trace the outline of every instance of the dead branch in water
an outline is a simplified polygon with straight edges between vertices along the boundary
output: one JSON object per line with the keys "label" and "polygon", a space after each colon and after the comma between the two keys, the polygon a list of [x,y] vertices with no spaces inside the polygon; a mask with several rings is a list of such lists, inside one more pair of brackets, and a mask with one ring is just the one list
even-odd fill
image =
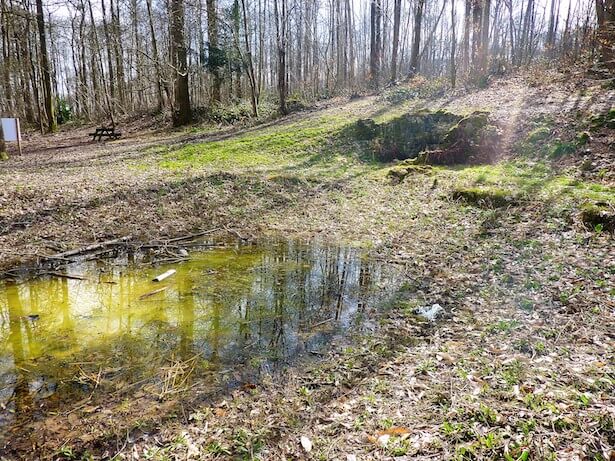
{"label": "dead branch in water", "polygon": [[162,292],[168,289],[168,287],[163,287],[161,288],[160,288],[144,294],[139,297],[139,300],[142,300],[150,297],[154,295]]}
{"label": "dead branch in water", "polygon": [[[220,230],[218,227],[213,229],[196,233],[178,237],[171,239],[161,241],[157,246],[165,246],[171,243],[194,239],[200,237],[210,234],[214,233]],[[157,243],[160,241],[153,241]],[[156,245],[153,243],[149,245]]]}
{"label": "dead branch in water", "polygon": [[89,245],[85,247],[80,248],[49,256],[44,256],[41,258],[48,259],[65,259],[70,257],[79,255],[87,253],[107,247],[124,243],[132,239],[131,235],[124,237],[106,241]]}

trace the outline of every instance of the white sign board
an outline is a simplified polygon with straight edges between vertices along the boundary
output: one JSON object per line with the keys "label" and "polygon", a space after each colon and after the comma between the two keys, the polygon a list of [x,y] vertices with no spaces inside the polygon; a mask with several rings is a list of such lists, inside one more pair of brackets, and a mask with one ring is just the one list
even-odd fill
{"label": "white sign board", "polygon": [[2,128],[4,140],[8,142],[17,142],[20,155],[22,154],[21,136],[19,118],[1,118],[0,121]]}
{"label": "white sign board", "polygon": [[4,136],[4,140],[8,142],[15,141],[20,141],[21,139],[18,119],[14,118],[2,118],[1,120]]}

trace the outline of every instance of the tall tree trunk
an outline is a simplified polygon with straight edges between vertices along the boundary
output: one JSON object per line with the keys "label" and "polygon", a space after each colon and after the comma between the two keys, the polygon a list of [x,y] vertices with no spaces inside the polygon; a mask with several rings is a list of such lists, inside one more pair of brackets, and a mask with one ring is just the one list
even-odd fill
{"label": "tall tree trunk", "polygon": [[481,43],[482,35],[481,31],[482,19],[483,0],[473,0],[472,9],[472,64],[471,62],[472,71],[475,72],[480,68],[481,53],[482,47]]}
{"label": "tall tree trunk", "polygon": [[105,44],[107,59],[107,75],[109,86],[109,91],[111,103],[111,111],[114,112],[115,102],[115,80],[114,67],[112,53],[112,41],[106,17],[106,5],[104,0],[101,0],[102,19],[103,25],[103,31],[105,38]]}
{"label": "tall tree trunk", "polygon": [[102,58],[100,42],[98,37],[91,0],[88,0],[90,18],[92,25],[92,31],[95,47],[95,53],[92,53],[92,77],[95,95],[98,95],[98,83],[95,72],[97,66],[98,64],[98,72],[103,82],[103,91],[108,113],[112,126],[115,127],[115,121],[112,100],[109,92],[106,91],[104,83],[104,68]]}
{"label": "tall tree trunk", "polygon": [[486,72],[488,65],[489,43],[489,36],[491,5],[491,0],[483,0],[482,16],[481,33],[480,56],[480,68],[481,72]]}
{"label": "tall tree trunk", "polygon": [[80,13],[81,13],[79,25],[79,37],[81,45],[79,48],[80,52],[80,93],[82,100],[82,106],[86,119],[90,119],[90,114],[88,82],[86,51],[84,44],[86,40],[85,30],[86,14],[83,2],[81,2],[79,6]]}
{"label": "tall tree trunk", "polygon": [[529,51],[530,43],[530,30],[532,22],[533,11],[534,5],[534,0],[528,0],[525,14],[523,22],[523,26],[520,43],[519,50],[520,63],[524,62],[527,57]]}
{"label": "tall tree trunk", "polygon": [[192,117],[190,104],[187,61],[187,53],[184,32],[184,5],[183,0],[170,0],[170,7],[171,9],[169,13],[171,26],[170,34],[172,51],[171,56],[174,69],[174,80],[175,84],[174,93],[174,101],[173,122],[174,126],[181,126],[190,123]]}
{"label": "tall tree trunk", "polygon": [[556,12],[558,9],[559,0],[551,0],[549,22],[546,40],[545,47],[546,47],[547,55],[552,58],[554,49],[557,24]]}
{"label": "tall tree trunk", "polygon": [[393,36],[392,50],[391,69],[391,81],[394,82],[397,80],[397,63],[398,59],[399,37],[400,30],[401,12],[401,0],[395,0],[394,7],[394,13]]}
{"label": "tall tree trunk", "polygon": [[41,0],[36,0],[37,16],[37,21],[40,44],[41,66],[42,73],[44,100],[44,104],[46,119],[46,127],[48,132],[52,132],[56,131],[57,127],[55,112],[54,96],[52,88],[52,76],[47,47],[45,25],[43,5]]}
{"label": "tall tree trunk", "polygon": [[116,80],[118,97],[120,105],[123,109],[126,102],[125,91],[124,59],[121,33],[121,29],[119,5],[119,1],[114,4],[114,0],[110,0],[111,26],[112,41],[115,60]]}
{"label": "tall tree trunk", "polygon": [[457,44],[456,33],[456,21],[455,0],[451,0],[451,37],[450,60],[450,75],[451,87],[454,89],[456,86],[457,69],[456,64],[456,48]]}
{"label": "tall tree trunk", "polygon": [[371,0],[370,13],[370,83],[372,88],[378,89],[380,85],[381,48],[381,23],[382,9],[381,0]]}
{"label": "tall tree trunk", "polygon": [[413,38],[410,61],[410,76],[414,76],[420,72],[420,58],[419,54],[421,41],[421,33],[425,0],[417,0],[414,16],[414,21]]}
{"label": "tall tree trunk", "polygon": [[207,15],[208,23],[207,27],[208,31],[208,65],[213,78],[212,87],[212,100],[218,104],[221,100],[221,83],[220,69],[224,64],[223,54],[221,49],[219,48],[218,33],[218,25],[216,0],[207,0]]}
{"label": "tall tree trunk", "polygon": [[345,0],[346,13],[348,33],[348,44],[349,54],[348,58],[349,76],[349,84],[351,87],[354,86],[355,74],[355,65],[354,28],[354,24],[353,17],[350,4],[350,0]]}
{"label": "tall tree trunk", "polygon": [[244,24],[244,39],[246,58],[245,66],[250,88],[251,103],[253,116],[258,117],[259,86],[256,78],[251,48],[248,30],[248,17],[247,13],[246,0],[241,0],[242,8],[242,13]]}
{"label": "tall tree trunk", "polygon": [[2,71],[3,69],[2,75],[3,83],[2,87],[4,90],[6,110],[12,111],[13,101],[13,94],[11,82],[11,54],[10,47],[11,39],[9,29],[9,18],[8,11],[5,0],[0,0],[0,39],[2,43]]}
{"label": "tall tree trunk", "polygon": [[596,0],[596,8],[598,23],[598,30],[597,37],[600,48],[600,61],[610,69],[615,70],[615,0]]}
{"label": "tall tree trunk", "polygon": [[515,43],[515,26],[514,22],[513,13],[512,0],[505,0],[507,8],[509,12],[509,23],[510,45],[510,49],[511,65],[516,67],[517,63],[517,51]]}
{"label": "tall tree trunk", "polygon": [[157,104],[158,113],[164,110],[163,79],[163,78],[156,36],[154,23],[152,13],[152,0],[146,0],[147,9],[152,45],[153,56],[156,73]]}
{"label": "tall tree trunk", "polygon": [[472,0],[465,0],[464,30],[463,40],[462,47],[462,64],[463,72],[468,72],[470,64],[470,42],[471,28],[472,20],[471,22],[472,8]]}
{"label": "tall tree trunk", "polygon": [[0,125],[0,160],[3,160],[9,157],[6,151],[6,145],[4,137],[4,134],[1,122]]}
{"label": "tall tree trunk", "polygon": [[286,98],[287,94],[286,65],[287,15],[287,0],[274,0],[274,18],[276,29],[277,57],[278,66],[277,73],[277,85],[279,100],[279,112],[282,114],[287,114]]}
{"label": "tall tree trunk", "polygon": [[[145,107],[144,94],[142,87],[144,78],[143,77],[144,68],[142,55],[138,51],[134,57],[135,59],[134,63],[136,68],[136,82],[132,82],[130,94],[132,102],[133,109],[141,110]],[[131,0],[131,4],[132,16],[131,20],[133,43],[134,49],[141,49],[142,45],[141,36],[139,32],[139,10],[137,0]]]}

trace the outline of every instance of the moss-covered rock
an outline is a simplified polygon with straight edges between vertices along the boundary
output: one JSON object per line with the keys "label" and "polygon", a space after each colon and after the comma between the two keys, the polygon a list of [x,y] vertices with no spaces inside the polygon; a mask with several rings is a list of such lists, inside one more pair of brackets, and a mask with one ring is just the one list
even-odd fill
{"label": "moss-covered rock", "polygon": [[417,160],[421,163],[436,165],[473,164],[490,162],[497,148],[500,135],[498,128],[490,123],[488,112],[478,111],[463,118],[450,128],[444,137],[443,141],[438,149],[427,150],[420,153]]}
{"label": "moss-covered rock", "polygon": [[383,161],[390,161],[396,159],[418,159],[418,163],[448,165],[470,163],[481,163],[490,160],[499,138],[499,130],[489,121],[489,113],[480,111],[464,116],[443,110],[433,111],[422,110],[409,113],[385,123],[377,124],[372,119],[361,119],[352,126],[351,134],[356,140],[367,141],[370,149]]}
{"label": "moss-covered rock", "polygon": [[578,133],[575,138],[576,142],[578,146],[583,146],[590,142],[591,138],[591,134],[587,131],[583,131],[583,132]]}
{"label": "moss-covered rock", "polygon": [[558,158],[575,153],[577,148],[575,144],[570,142],[566,142],[558,139],[549,149],[549,158]]}
{"label": "moss-covered rock", "polygon": [[593,131],[597,130],[601,128],[606,127],[611,129],[615,129],[615,108],[611,108],[608,112],[601,114],[595,115],[590,118],[590,126]]}
{"label": "moss-covered rock", "polygon": [[507,191],[500,189],[492,188],[488,189],[474,188],[456,188],[451,195],[454,200],[462,201],[469,204],[483,208],[496,208],[512,206],[517,204],[518,202],[517,198]]}
{"label": "moss-covered rock", "polygon": [[585,226],[590,228],[593,230],[599,228],[605,231],[611,232],[615,231],[615,206],[602,202],[597,203],[585,204],[581,209],[580,217]]}
{"label": "moss-covered rock", "polygon": [[429,175],[433,173],[431,166],[427,165],[421,165],[402,162],[402,163],[393,167],[388,171],[387,176],[394,181],[401,182],[408,176],[416,174],[422,174]]}
{"label": "moss-covered rock", "polygon": [[544,126],[539,126],[528,133],[526,138],[526,142],[533,144],[538,143],[547,139],[551,136],[551,128]]}
{"label": "moss-covered rock", "polygon": [[459,115],[442,110],[434,112],[423,110],[417,112],[406,114],[383,124],[379,125],[378,142],[376,146],[380,158],[384,160],[415,158],[422,150],[436,147],[442,143],[450,127],[463,118]]}
{"label": "moss-covered rock", "polygon": [[356,139],[360,141],[368,141],[372,140],[378,136],[379,132],[379,128],[375,121],[371,119],[359,119],[354,125],[354,132],[353,134]]}

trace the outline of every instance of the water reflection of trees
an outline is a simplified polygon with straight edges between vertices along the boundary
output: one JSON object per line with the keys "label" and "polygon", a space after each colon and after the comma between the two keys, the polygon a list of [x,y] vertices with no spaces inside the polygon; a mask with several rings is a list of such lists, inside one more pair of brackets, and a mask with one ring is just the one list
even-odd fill
{"label": "water reflection of trees", "polygon": [[[260,346],[269,354],[279,358],[286,358],[305,349],[305,336],[310,333],[312,325],[318,325],[328,320],[347,328],[354,315],[363,312],[368,304],[371,293],[373,262],[360,257],[356,250],[345,248],[310,246],[291,244],[276,246],[264,255],[255,271],[256,277],[248,294],[240,301],[238,310],[241,315],[237,336],[244,339],[255,338]],[[329,336],[322,334],[319,339],[325,342]],[[255,320],[250,320],[255,309],[257,314]]]}
{"label": "water reflection of trees", "polygon": [[24,330],[26,333],[26,337],[31,343],[31,328],[25,318],[22,304],[20,299],[18,287],[13,284],[6,285],[6,297],[8,309],[9,323],[9,341],[12,351],[14,366],[14,382],[12,392],[12,396],[15,414],[17,419],[33,406],[30,398],[28,377],[24,366],[26,357],[24,339]]}
{"label": "water reflection of trees", "polygon": [[[381,265],[362,257],[356,249],[292,243],[259,247],[240,247],[233,250],[216,250],[179,267],[167,291],[155,298],[139,300],[146,288],[152,290],[147,272],[119,267],[99,275],[95,282],[84,282],[58,277],[17,286],[8,284],[4,290],[6,302],[0,305],[0,317],[5,325],[0,331],[10,345],[13,380],[2,379],[2,386],[11,386],[20,406],[17,413],[33,405],[31,391],[34,382],[45,380],[64,383],[59,390],[66,393],[86,389],[70,387],[76,375],[101,373],[105,379],[126,384],[142,381],[144,377],[154,377],[160,368],[173,361],[190,360],[197,356],[214,366],[235,366],[247,371],[243,364],[252,364],[273,359],[283,361],[306,349],[313,350],[324,346],[336,332],[358,325],[372,302],[380,296],[376,288],[384,273]],[[30,314],[41,315],[39,320],[27,320]],[[116,284],[102,283],[114,279]]]}

